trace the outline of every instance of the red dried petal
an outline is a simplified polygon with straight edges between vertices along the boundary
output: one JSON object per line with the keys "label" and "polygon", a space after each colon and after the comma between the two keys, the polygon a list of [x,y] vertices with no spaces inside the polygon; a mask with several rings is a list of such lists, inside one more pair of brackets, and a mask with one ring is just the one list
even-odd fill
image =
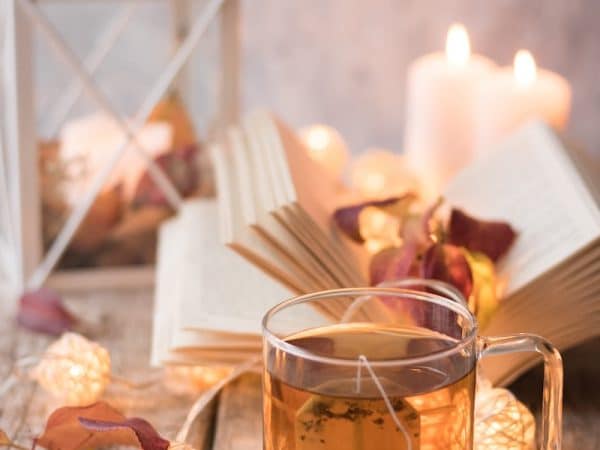
{"label": "red dried petal", "polygon": [[152,426],[152,425],[145,420],[140,418],[133,418],[120,421],[107,421],[79,418],[79,422],[86,428],[91,431],[102,433],[112,433],[124,430],[130,430],[134,432],[140,446],[144,450],[168,450],[170,442],[162,438]]}
{"label": "red dried petal", "polygon": [[[162,154],[155,158],[155,162],[165,173],[172,182],[179,193],[185,197],[192,194],[199,184],[199,172],[195,161],[198,151],[198,146],[192,145],[170,151]],[[146,170],[141,177],[136,187],[133,200],[133,206],[137,207],[145,205],[164,206],[170,206],[163,192],[155,183],[148,170]]]}
{"label": "red dried petal", "polygon": [[32,331],[53,335],[59,335],[67,331],[72,330],[76,323],[76,319],[64,306],[61,298],[59,294],[47,288],[41,288],[37,290],[27,292],[20,298],[19,309],[17,315],[17,320],[20,325]]}
{"label": "red dried petal", "polygon": [[421,266],[421,274],[423,278],[435,279],[449,283],[458,289],[466,299],[469,298],[473,288],[473,281],[471,269],[465,256],[461,248],[450,244],[434,244],[424,254]]}
{"label": "red dried petal", "polygon": [[398,280],[418,273],[418,265],[416,264],[417,246],[408,244],[398,248],[387,248],[374,255],[370,263],[370,279],[371,285],[377,285],[385,281]]}
{"label": "red dried petal", "polygon": [[393,207],[400,203],[404,203],[404,201],[411,201],[416,197],[412,192],[399,197],[392,197],[387,199],[370,201],[355,205],[340,208],[335,211],[333,217],[335,223],[345,234],[353,240],[359,243],[365,242],[360,233],[359,222],[359,216],[362,210],[367,207],[375,207],[383,209],[388,209]]}
{"label": "red dried petal", "polygon": [[473,252],[479,252],[484,254],[490,258],[494,262],[498,261],[509,249],[513,243],[517,235],[515,231],[508,223],[497,221],[485,221],[474,218],[457,209],[453,209],[450,218],[448,234],[448,242],[454,245],[464,247]]}

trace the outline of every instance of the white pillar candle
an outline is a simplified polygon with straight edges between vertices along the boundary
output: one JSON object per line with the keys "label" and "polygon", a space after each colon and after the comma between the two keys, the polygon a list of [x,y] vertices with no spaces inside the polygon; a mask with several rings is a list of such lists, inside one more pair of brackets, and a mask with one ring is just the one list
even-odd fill
{"label": "white pillar candle", "polygon": [[339,132],[331,127],[324,125],[313,125],[300,130],[299,134],[304,143],[311,158],[327,170],[331,175],[337,179],[341,179],[344,170],[348,159],[348,151],[345,142]]}
{"label": "white pillar candle", "polygon": [[479,55],[471,54],[468,34],[462,25],[453,25],[448,32],[445,53],[428,54],[416,60],[409,68],[407,84],[406,105],[405,151],[412,164],[433,189],[439,189],[459,169],[469,161],[473,154],[474,136],[474,115],[475,97],[478,91],[477,87],[493,70],[495,65],[491,60]]}
{"label": "white pillar candle", "polygon": [[477,106],[477,118],[476,145],[478,153],[484,151],[496,142],[522,124],[534,118],[542,119],[556,129],[563,130],[567,123],[571,104],[571,89],[569,83],[561,76],[548,70],[538,69],[534,59],[530,52],[521,50],[516,53],[513,66],[501,69],[480,84]]}

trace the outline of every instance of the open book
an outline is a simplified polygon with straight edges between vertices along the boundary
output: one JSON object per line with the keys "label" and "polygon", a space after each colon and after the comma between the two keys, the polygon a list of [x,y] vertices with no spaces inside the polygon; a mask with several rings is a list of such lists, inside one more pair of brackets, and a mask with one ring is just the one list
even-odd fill
{"label": "open book", "polygon": [[[293,294],[325,289],[366,285],[368,256],[362,248],[340,236],[331,224],[332,213],[340,204],[341,187],[309,159],[294,133],[266,112],[250,115],[240,126],[230,129],[212,148],[217,183],[218,205],[202,199],[187,203],[180,215],[161,227],[156,297],[153,359],[155,363],[235,363],[259,352],[260,319],[266,310]],[[484,218],[508,221],[520,233],[515,245],[499,268],[500,275],[509,280],[506,297],[483,334],[538,332],[563,349],[598,333],[600,322],[600,209],[590,182],[598,178],[583,171],[584,165],[543,124],[535,123],[524,128],[486,156],[472,164],[455,178],[445,193],[449,203]],[[531,355],[486,360],[485,373],[497,383],[507,383],[536,361]],[[333,308],[325,314],[342,316],[343,312]]]}

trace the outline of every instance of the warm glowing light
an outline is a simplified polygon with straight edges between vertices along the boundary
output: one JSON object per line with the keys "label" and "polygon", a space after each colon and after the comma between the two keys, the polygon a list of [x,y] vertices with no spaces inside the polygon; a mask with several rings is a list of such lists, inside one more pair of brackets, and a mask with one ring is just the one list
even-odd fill
{"label": "warm glowing light", "polygon": [[398,218],[387,213],[383,210],[376,207],[366,207],[359,213],[359,229],[361,237],[365,240],[365,246],[370,253],[376,253],[386,248],[397,246],[401,244],[400,232],[401,224]]}
{"label": "warm glowing light", "polygon": [[448,29],[446,44],[446,58],[450,65],[457,67],[464,67],[470,58],[470,44],[468,34],[465,27],[461,24],[454,24]]}
{"label": "warm glowing light", "polygon": [[36,367],[32,370],[31,375],[44,389],[68,405],[83,405],[92,403],[98,399],[109,382],[111,375],[111,368],[110,357],[106,349],[76,333],[66,333],[59,339],[49,346]]}
{"label": "warm glowing light", "polygon": [[537,77],[537,69],[535,61],[531,53],[526,50],[520,50],[515,54],[514,63],[514,74],[517,84],[522,87],[527,87],[534,83]]}
{"label": "warm glowing light", "polygon": [[170,391],[178,395],[194,395],[199,393],[228,376],[231,371],[231,367],[224,367],[192,366],[174,365],[165,367],[164,380],[165,387]]}
{"label": "warm glowing light", "polygon": [[323,167],[336,178],[341,176],[343,172],[348,159],[348,152],[347,147],[341,135],[334,129],[325,125],[314,125],[300,130],[300,135],[307,149],[309,156],[315,161]]}
{"label": "warm glowing light", "polygon": [[386,150],[378,149],[370,149],[356,159],[352,165],[351,172],[351,180],[352,188],[362,196],[369,199],[387,197],[396,195],[400,195],[409,191],[420,192],[420,186],[417,178],[408,167],[403,157]]}
{"label": "warm glowing light", "polygon": [[474,431],[474,450],[496,450],[501,449],[530,450],[534,448],[535,436],[535,420],[531,412],[520,402],[514,396],[510,391],[500,388],[493,388],[488,380],[478,379],[475,406]]}

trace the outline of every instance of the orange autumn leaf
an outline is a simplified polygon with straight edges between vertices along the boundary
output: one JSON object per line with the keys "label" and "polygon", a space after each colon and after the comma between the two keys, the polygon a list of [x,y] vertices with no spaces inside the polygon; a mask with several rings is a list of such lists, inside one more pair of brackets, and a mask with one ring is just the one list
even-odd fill
{"label": "orange autumn leaf", "polygon": [[38,445],[50,450],[78,450],[119,445],[140,447],[144,450],[164,450],[168,449],[169,442],[161,438],[148,422],[137,418],[128,419],[118,411],[104,402],[100,402],[84,407],[62,407],[53,412],[48,420],[43,434],[35,440],[34,447]]}

